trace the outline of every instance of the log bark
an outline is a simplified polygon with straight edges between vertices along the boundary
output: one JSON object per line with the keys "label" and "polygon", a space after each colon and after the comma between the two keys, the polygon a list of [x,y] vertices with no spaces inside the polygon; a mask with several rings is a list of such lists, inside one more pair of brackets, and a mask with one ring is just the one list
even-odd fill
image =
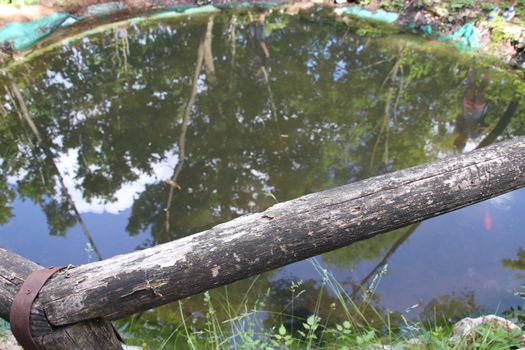
{"label": "log bark", "polygon": [[[31,332],[36,343],[43,349],[69,350],[74,349],[88,349],[92,350],[107,349],[122,349],[122,346],[116,335],[111,323],[100,318],[81,322],[71,325],[56,328],[51,326],[47,321],[46,317],[41,307],[34,307],[31,313]],[[19,288],[27,276],[34,271],[42,268],[42,267],[26,259],[0,248],[0,317],[9,320],[9,311],[13,300]]]}
{"label": "log bark", "polygon": [[378,234],[454,210],[509,191],[525,185],[525,136],[460,156],[380,176],[276,205],[261,213],[241,217],[203,232],[151,248],[70,269],[67,273],[59,272],[43,287],[38,305],[44,310],[50,323],[57,326],[73,323],[92,318],[116,319],[294,262],[329,251]]}

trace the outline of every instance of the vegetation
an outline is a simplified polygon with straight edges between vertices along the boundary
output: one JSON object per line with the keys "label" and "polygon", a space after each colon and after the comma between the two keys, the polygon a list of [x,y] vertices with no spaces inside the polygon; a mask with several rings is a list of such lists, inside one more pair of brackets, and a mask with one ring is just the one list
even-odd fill
{"label": "vegetation", "polygon": [[[272,296],[272,290],[268,290],[253,303],[249,302],[245,295],[241,304],[237,307],[229,299],[211,297],[213,292],[206,292],[203,296],[203,312],[194,312],[188,315],[188,300],[158,309],[150,315],[138,315],[119,322],[120,329],[123,333],[132,335],[128,340],[129,344],[139,345],[146,349],[313,349],[434,349],[467,350],[471,349],[486,350],[519,348],[522,344],[522,338],[525,333],[519,329],[510,331],[504,328],[485,325],[477,326],[470,337],[454,338],[451,321],[437,317],[432,320],[424,319],[409,321],[402,314],[392,313],[381,315],[381,311],[373,307],[368,300],[362,300],[358,303],[348,295],[334,277],[314,259],[309,260],[323,276],[316,300],[316,307],[309,316],[267,311]],[[289,304],[297,303],[308,287],[302,281],[292,282],[288,285]],[[325,298],[331,299],[330,310],[343,309],[345,317],[339,320],[334,319],[332,314],[321,317],[322,310],[320,306]],[[173,313],[165,313],[163,309],[178,308],[179,317],[173,318]],[[369,297],[373,298],[374,291],[372,287],[367,292]],[[378,315],[382,322],[373,324]],[[139,318],[147,318],[146,323]],[[165,315],[171,315],[168,321]]]}

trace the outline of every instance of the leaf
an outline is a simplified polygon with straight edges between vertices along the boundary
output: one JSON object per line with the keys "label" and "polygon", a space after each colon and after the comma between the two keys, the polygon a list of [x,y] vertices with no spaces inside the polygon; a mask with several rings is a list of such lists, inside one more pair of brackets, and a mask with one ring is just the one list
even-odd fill
{"label": "leaf", "polygon": [[279,326],[279,330],[278,330],[280,335],[282,336],[286,335],[287,332],[286,329],[282,323],[280,327]]}
{"label": "leaf", "polygon": [[307,322],[308,324],[312,326],[316,325],[318,320],[317,316],[313,315],[312,315],[308,317]]}

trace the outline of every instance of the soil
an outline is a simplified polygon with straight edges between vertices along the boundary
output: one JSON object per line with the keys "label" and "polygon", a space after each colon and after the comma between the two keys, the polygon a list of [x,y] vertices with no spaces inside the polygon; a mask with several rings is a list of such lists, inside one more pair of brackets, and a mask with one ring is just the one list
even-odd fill
{"label": "soil", "polygon": [[23,22],[35,20],[43,16],[47,16],[56,11],[53,8],[40,5],[25,6],[20,8],[12,7],[14,6],[0,4],[0,27],[2,27],[6,24],[10,22]]}
{"label": "soil", "polygon": [[[478,29],[478,38],[485,53],[498,57],[518,67],[525,68],[525,42],[524,23],[520,18],[516,18],[509,22],[505,22],[501,20],[492,22],[487,21],[487,7],[486,2],[475,0],[470,3],[468,7],[454,7],[452,2],[420,0],[394,0],[390,1],[376,0],[351,1],[341,4],[333,4],[332,0],[313,0],[315,2],[323,1],[326,6],[347,6],[355,4],[374,11],[380,9],[401,13],[398,23],[402,28],[409,24],[414,24],[417,29],[429,24],[433,33],[449,34],[455,31],[468,22],[474,24]],[[42,16],[46,16],[54,12],[68,12],[77,16],[82,16],[90,5],[112,2],[109,0],[41,0],[38,5],[26,6],[19,8],[7,5],[0,5],[0,28],[6,24],[14,21],[21,22],[34,20]],[[180,4],[204,5],[209,3],[214,4],[230,2],[242,2],[242,0],[121,0],[126,6],[126,13],[138,13]],[[313,3],[311,0],[296,1],[278,0],[278,2],[288,3],[293,2],[291,8],[302,9]],[[265,0],[247,0],[252,3],[263,2]]]}

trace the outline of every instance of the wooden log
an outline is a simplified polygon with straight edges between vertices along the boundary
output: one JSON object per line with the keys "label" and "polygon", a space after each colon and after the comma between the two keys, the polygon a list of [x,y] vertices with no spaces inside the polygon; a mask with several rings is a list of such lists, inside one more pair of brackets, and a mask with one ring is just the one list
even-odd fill
{"label": "wooden log", "polygon": [[39,300],[51,324],[58,326],[98,317],[116,319],[294,262],[332,250],[372,236],[454,210],[509,191],[525,185],[525,136],[459,156],[369,179],[276,205],[261,213],[241,217],[203,232],[151,248],[70,269],[68,273],[60,272],[44,286]]}
{"label": "wooden log", "polygon": [[[42,349],[55,349],[60,350],[83,349],[97,350],[102,349],[122,349],[122,346],[116,335],[111,323],[100,318],[81,322],[71,325],[54,328],[48,323],[45,315],[41,307],[35,306],[31,313],[31,332],[36,343]],[[15,254],[9,252],[4,249],[0,249],[0,317],[9,320],[9,311],[13,300],[19,288],[27,276],[34,271],[42,268],[42,267],[30,261]]]}

